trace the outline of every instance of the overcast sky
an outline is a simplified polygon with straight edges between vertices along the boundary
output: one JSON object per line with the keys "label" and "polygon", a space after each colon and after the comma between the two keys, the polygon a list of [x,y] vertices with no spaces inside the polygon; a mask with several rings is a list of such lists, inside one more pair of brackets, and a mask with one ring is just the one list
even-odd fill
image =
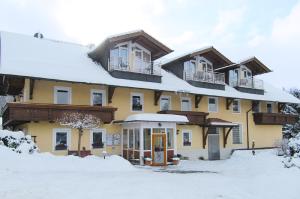
{"label": "overcast sky", "polygon": [[86,44],[93,43],[97,45],[107,36],[136,29],[143,29],[175,51],[172,56],[206,46],[212,45],[230,59],[235,62],[251,56],[256,56],[275,72],[259,77],[281,88],[300,87],[300,64],[299,60],[300,54],[300,0],[226,0],[220,1],[194,0],[111,0],[107,1],[93,0],[0,0],[0,30],[32,35],[36,32],[41,32],[48,38]]}

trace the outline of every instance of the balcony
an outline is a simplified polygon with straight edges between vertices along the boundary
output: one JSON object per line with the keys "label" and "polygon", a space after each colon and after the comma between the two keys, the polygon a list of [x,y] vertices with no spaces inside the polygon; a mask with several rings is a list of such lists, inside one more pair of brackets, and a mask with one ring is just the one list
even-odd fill
{"label": "balcony", "polygon": [[189,121],[189,124],[200,125],[205,125],[206,123],[206,118],[208,114],[208,113],[203,112],[191,111],[185,111],[167,110],[163,110],[165,111],[160,111],[157,113],[162,114],[169,114],[182,115],[187,117]]}
{"label": "balcony", "polygon": [[255,94],[259,94],[263,95],[264,93],[264,84],[263,80],[252,78],[243,78],[245,79],[240,79],[236,81],[232,81],[231,84],[234,87],[238,90],[242,92],[250,93]]}
{"label": "balcony", "polygon": [[115,57],[108,60],[108,70],[113,77],[125,79],[144,81],[156,82],[160,83],[161,81],[161,69],[159,65],[154,65],[153,62],[148,62],[139,60],[135,60],[133,64],[131,64],[126,61],[124,61],[124,58],[120,57]]}
{"label": "balcony", "polygon": [[59,118],[65,113],[79,112],[93,115],[99,118],[102,122],[106,123],[110,123],[114,118],[114,112],[118,109],[111,107],[90,106],[80,105],[69,105],[47,104],[38,104],[16,103],[7,103],[5,107],[4,107],[2,111],[3,121],[3,127],[14,127],[17,125],[23,124],[27,122],[34,121],[36,122],[41,121],[45,121],[54,122]]}
{"label": "balcony", "polygon": [[263,113],[259,112],[261,113],[253,113],[254,121],[256,125],[278,125],[293,124],[297,122],[299,117],[298,115],[294,115],[278,113]]}
{"label": "balcony", "polygon": [[192,85],[198,87],[210,88],[211,89],[225,90],[225,74],[223,73],[206,72],[202,71],[198,71],[197,73],[191,74],[184,72],[184,79]]}

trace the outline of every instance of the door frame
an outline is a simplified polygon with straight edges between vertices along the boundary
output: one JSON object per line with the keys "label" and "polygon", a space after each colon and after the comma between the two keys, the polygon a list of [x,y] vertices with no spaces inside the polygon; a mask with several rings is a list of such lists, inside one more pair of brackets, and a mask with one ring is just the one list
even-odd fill
{"label": "door frame", "polygon": [[[164,132],[165,133],[152,134],[152,166],[163,166],[167,165],[167,148],[166,144],[167,146],[166,139],[166,133]],[[155,149],[154,145],[155,143],[154,139],[157,137],[162,137],[162,138],[164,145],[164,162],[162,163],[155,163],[154,161]]]}

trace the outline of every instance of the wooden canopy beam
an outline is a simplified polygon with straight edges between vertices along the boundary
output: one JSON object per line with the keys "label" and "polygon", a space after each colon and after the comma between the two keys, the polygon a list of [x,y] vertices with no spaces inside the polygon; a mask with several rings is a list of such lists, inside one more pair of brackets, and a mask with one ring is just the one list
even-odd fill
{"label": "wooden canopy beam", "polygon": [[155,90],[154,93],[154,105],[157,106],[158,104],[158,102],[162,94],[162,91]]}
{"label": "wooden canopy beam", "polygon": [[278,113],[280,113],[283,109],[285,107],[285,103],[278,103]]}
{"label": "wooden canopy beam", "polygon": [[230,108],[231,103],[232,104],[234,99],[232,98],[226,98],[226,109],[229,110]]}
{"label": "wooden canopy beam", "polygon": [[200,105],[201,99],[204,97],[201,95],[195,95],[195,108],[199,108],[199,103]]}
{"label": "wooden canopy beam", "polygon": [[108,89],[108,103],[112,103],[112,100],[115,90],[116,87],[114,86],[109,86]]}
{"label": "wooden canopy beam", "polygon": [[33,94],[34,84],[35,80],[34,79],[30,79],[30,88],[29,99],[32,100],[33,98]]}
{"label": "wooden canopy beam", "polygon": [[226,133],[226,129],[224,126],[223,131],[223,147],[226,148],[226,147],[228,136],[233,127],[230,127],[227,131]]}
{"label": "wooden canopy beam", "polygon": [[202,130],[202,142],[203,148],[204,150],[206,146],[206,142],[208,135],[208,127],[205,133],[205,128],[203,125]]}

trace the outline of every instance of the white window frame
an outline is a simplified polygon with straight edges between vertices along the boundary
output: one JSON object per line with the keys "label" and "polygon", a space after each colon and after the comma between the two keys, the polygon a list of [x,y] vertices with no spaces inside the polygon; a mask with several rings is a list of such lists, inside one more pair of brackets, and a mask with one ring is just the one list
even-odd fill
{"label": "white window frame", "polygon": [[72,89],[71,87],[55,86],[54,89],[54,104],[57,104],[57,91],[60,90],[68,91],[68,99],[69,97],[68,102],[69,100],[68,104],[72,104]]}
{"label": "white window frame", "polygon": [[[132,92],[130,96],[130,108],[131,112],[143,112],[144,110],[144,95],[145,94],[141,93]],[[142,106],[142,110],[138,111],[140,110],[134,110],[132,109],[133,101],[132,102],[133,96],[138,96],[140,97]]]}
{"label": "white window frame", "polygon": [[242,123],[240,123],[234,122],[239,125],[239,129],[240,129],[239,133],[240,139],[240,143],[234,143],[233,138],[233,129],[232,132],[232,144],[243,144],[243,127]]}
{"label": "white window frame", "polygon": [[[218,97],[208,97],[208,102],[207,100],[208,104],[208,112],[217,113],[219,108],[219,106]],[[209,99],[215,99],[216,103],[216,111],[211,111],[210,108]]]}
{"label": "white window frame", "polygon": [[[90,148],[95,150],[100,149],[101,149],[101,150],[106,148],[106,129],[102,128],[93,128],[95,129],[91,129],[90,132]],[[92,145],[93,143],[93,133],[100,133],[101,131],[102,135],[103,148],[96,148],[94,149]]]}
{"label": "white window frame", "polygon": [[[70,149],[71,141],[71,129],[69,128],[55,128],[53,129],[52,142],[52,147],[53,151],[65,151]],[[67,149],[65,150],[55,150],[56,142],[56,134],[59,132],[66,132],[67,134]]]}
{"label": "white window frame", "polygon": [[168,98],[169,102],[169,109],[167,110],[172,110],[171,101],[171,96],[167,95],[162,95],[160,98],[160,110],[162,111],[163,110],[162,107],[162,98]]}
{"label": "white window frame", "polygon": [[[241,100],[239,99],[233,99],[232,106],[232,112],[235,113],[241,113]],[[234,104],[233,106],[234,101],[237,101],[238,103],[238,111],[234,111]]]}
{"label": "white window frame", "polygon": [[105,90],[97,89],[91,89],[90,94],[90,105],[93,106],[93,93],[101,93],[102,95],[102,106],[105,106],[106,104],[106,92]]}
{"label": "white window frame", "polygon": [[274,109],[273,104],[272,102],[267,102],[266,105],[266,112],[269,113],[268,110],[268,105],[271,105],[271,113],[273,113],[274,112],[273,107]]}
{"label": "white window frame", "polygon": [[[192,147],[193,144],[192,139],[192,130],[187,129],[183,129],[182,132],[182,146],[185,147]],[[189,146],[185,146],[184,143],[184,134],[187,133],[189,134],[189,139],[191,143],[191,145]]]}
{"label": "white window frame", "polygon": [[180,99],[181,111],[185,111],[187,110],[183,110],[183,105],[182,100],[188,100],[189,102],[189,110],[187,111],[192,111],[192,102],[190,97],[181,97]]}

